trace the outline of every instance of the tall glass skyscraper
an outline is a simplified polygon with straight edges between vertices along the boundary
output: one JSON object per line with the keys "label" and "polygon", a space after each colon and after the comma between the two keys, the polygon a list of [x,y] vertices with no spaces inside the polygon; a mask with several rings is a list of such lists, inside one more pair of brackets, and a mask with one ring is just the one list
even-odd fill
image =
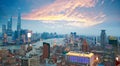
{"label": "tall glass skyscraper", "polygon": [[9,20],[8,18],[7,27],[7,34],[8,36],[12,36],[12,18],[11,16]]}
{"label": "tall glass skyscraper", "polygon": [[7,32],[6,28],[6,25],[2,25],[2,41],[4,46],[7,42],[7,37],[6,30]]}
{"label": "tall glass skyscraper", "polygon": [[6,33],[6,25],[2,25],[2,34]]}
{"label": "tall glass skyscraper", "polygon": [[21,43],[20,42],[20,38],[21,26],[21,17],[20,8],[18,12],[18,16],[17,27],[17,34],[18,32],[17,39],[17,44]]}
{"label": "tall glass skyscraper", "polygon": [[18,16],[17,27],[17,31],[20,31],[21,29],[21,14],[19,9]]}
{"label": "tall glass skyscraper", "polygon": [[104,48],[106,43],[107,43],[105,30],[101,30],[100,42],[103,48]]}

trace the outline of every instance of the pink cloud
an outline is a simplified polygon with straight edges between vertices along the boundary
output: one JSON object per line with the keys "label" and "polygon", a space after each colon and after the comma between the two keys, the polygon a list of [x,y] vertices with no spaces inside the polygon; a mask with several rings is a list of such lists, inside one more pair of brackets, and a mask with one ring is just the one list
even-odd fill
{"label": "pink cloud", "polygon": [[56,23],[58,19],[58,21],[61,20],[69,22],[65,25],[79,26],[80,25],[85,27],[90,26],[92,26],[103,22],[105,17],[105,16],[102,12],[97,14],[96,14],[93,12],[82,12],[82,13],[78,11],[74,10],[78,8],[76,7],[90,8],[95,7],[96,3],[97,5],[98,0],[57,0],[51,4],[45,6],[38,9],[32,11],[30,14],[24,15],[23,19],[34,20],[42,20],[44,22],[49,21],[49,23],[55,23],[51,21],[56,21]]}

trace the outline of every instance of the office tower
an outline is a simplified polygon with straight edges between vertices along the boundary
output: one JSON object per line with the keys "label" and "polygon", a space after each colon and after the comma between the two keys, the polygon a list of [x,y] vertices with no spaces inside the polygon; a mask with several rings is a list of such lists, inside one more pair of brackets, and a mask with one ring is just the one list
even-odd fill
{"label": "office tower", "polygon": [[21,30],[20,34],[21,32],[21,40],[24,45],[26,43],[28,39],[27,34],[28,34],[28,30]]}
{"label": "office tower", "polygon": [[77,37],[76,36],[76,32],[72,32],[70,33],[73,38]]}
{"label": "office tower", "polygon": [[19,9],[18,16],[17,26],[17,30],[20,31],[21,29],[21,14]]}
{"label": "office tower", "polygon": [[46,59],[44,58],[49,58],[50,56],[50,44],[45,42],[43,42],[43,58]]}
{"label": "office tower", "polygon": [[117,46],[118,42],[118,41],[117,37],[111,36],[110,37],[109,35],[108,40],[109,38],[108,43],[114,46]]}
{"label": "office tower", "polygon": [[20,11],[19,9],[18,15],[17,28],[17,34],[18,32],[17,39],[17,44],[20,44],[20,38],[21,26],[21,16]]}
{"label": "office tower", "polygon": [[7,34],[8,36],[12,36],[12,18],[11,16],[9,20],[8,18],[7,27]]}
{"label": "office tower", "polygon": [[3,40],[2,38],[3,44],[4,45],[6,45],[8,41],[7,40],[7,34],[5,32],[3,35]]}
{"label": "office tower", "polygon": [[18,32],[15,30],[13,34],[13,40],[16,40],[18,37]]}
{"label": "office tower", "polygon": [[88,52],[88,48],[89,50],[87,42],[84,38],[82,46],[82,51],[84,52]]}
{"label": "office tower", "polygon": [[97,37],[95,37],[94,40],[94,44],[98,43],[97,42]]}
{"label": "office tower", "polygon": [[3,39],[5,32],[6,34],[7,29],[6,31],[6,25],[2,25],[2,37]]}
{"label": "office tower", "polygon": [[12,43],[12,33],[13,35],[12,28],[12,18],[11,16],[9,20],[8,18],[7,27],[7,41],[8,43]]}
{"label": "office tower", "polygon": [[102,47],[104,48],[106,43],[106,35],[105,30],[101,30],[100,42]]}
{"label": "office tower", "polygon": [[2,25],[2,34],[5,33],[6,33],[6,25]]}
{"label": "office tower", "polygon": [[74,47],[74,33],[72,31],[70,34],[70,45],[71,43]]}
{"label": "office tower", "polygon": [[115,51],[119,54],[120,53],[119,48],[119,41],[117,37],[113,36],[109,36],[108,39],[108,43],[114,47],[114,51]]}
{"label": "office tower", "polygon": [[7,37],[6,30],[7,32],[6,28],[6,25],[2,25],[2,41],[4,46],[7,42]]}
{"label": "office tower", "polygon": [[75,39],[76,37],[76,32],[73,33],[74,37]]}
{"label": "office tower", "polygon": [[21,35],[21,40],[24,45],[26,42],[26,35],[24,34]]}

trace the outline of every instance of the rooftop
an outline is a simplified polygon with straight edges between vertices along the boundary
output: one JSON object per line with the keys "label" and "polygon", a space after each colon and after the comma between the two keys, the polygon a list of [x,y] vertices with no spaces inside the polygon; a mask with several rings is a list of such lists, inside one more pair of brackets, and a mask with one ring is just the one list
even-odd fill
{"label": "rooftop", "polygon": [[66,54],[67,55],[71,56],[69,55],[73,56],[76,56],[87,57],[91,58],[94,54],[93,53],[89,53],[79,52],[71,51]]}

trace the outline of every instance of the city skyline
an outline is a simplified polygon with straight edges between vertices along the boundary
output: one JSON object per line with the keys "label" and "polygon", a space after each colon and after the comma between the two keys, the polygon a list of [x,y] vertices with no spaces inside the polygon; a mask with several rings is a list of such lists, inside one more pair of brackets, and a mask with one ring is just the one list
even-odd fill
{"label": "city skyline", "polygon": [[[17,13],[18,8],[21,8],[22,18],[21,23],[22,29],[29,29],[33,31],[34,32],[51,32],[64,33],[77,32],[78,34],[89,35],[100,35],[100,30],[105,29],[107,35],[111,35],[120,36],[119,33],[120,35],[119,27],[120,29],[120,15],[119,10],[120,12],[120,5],[119,7],[120,1],[118,0],[83,0],[85,1],[79,0],[46,0],[48,1],[40,0],[35,0],[37,1],[32,0],[28,1],[29,0],[15,0],[11,1],[1,0],[0,3],[1,4],[0,7],[0,26],[3,25],[1,24],[6,24],[6,23],[10,17],[11,16],[13,16],[13,30],[16,30],[17,17],[18,11]],[[2,29],[1,27],[0,27],[0,33]]]}

